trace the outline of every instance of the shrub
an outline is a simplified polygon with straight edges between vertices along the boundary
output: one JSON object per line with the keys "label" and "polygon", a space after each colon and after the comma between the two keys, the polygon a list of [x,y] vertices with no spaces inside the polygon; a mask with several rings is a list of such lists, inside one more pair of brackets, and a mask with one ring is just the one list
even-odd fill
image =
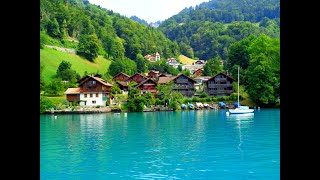
{"label": "shrub", "polygon": [[100,108],[100,105],[97,105],[96,108]]}
{"label": "shrub", "polygon": [[202,92],[199,97],[201,98],[205,98],[209,96],[208,95],[206,92]]}
{"label": "shrub", "polygon": [[174,111],[178,110],[182,109],[181,108],[177,102],[176,100],[172,100],[169,104],[169,108],[172,108]]}
{"label": "shrub", "polygon": [[106,101],[106,106],[109,106],[110,105],[109,101]]}
{"label": "shrub", "polygon": [[48,110],[52,108],[56,108],[55,107],[51,101],[47,98],[43,96],[40,96],[40,113],[42,113],[46,111],[44,110]]}

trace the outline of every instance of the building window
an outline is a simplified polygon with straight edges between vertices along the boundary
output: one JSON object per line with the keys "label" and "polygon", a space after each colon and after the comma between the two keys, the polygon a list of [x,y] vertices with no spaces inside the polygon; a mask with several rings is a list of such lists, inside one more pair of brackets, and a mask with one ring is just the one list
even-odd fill
{"label": "building window", "polygon": [[87,94],[84,94],[84,98],[87,98]]}
{"label": "building window", "polygon": [[96,101],[92,101],[92,104],[96,104]]}
{"label": "building window", "polygon": [[90,97],[93,97],[93,94],[90,94]]}
{"label": "building window", "polygon": [[92,81],[92,84],[96,84],[96,81]]}
{"label": "building window", "polygon": [[96,93],[96,97],[99,97],[99,95],[100,94]]}

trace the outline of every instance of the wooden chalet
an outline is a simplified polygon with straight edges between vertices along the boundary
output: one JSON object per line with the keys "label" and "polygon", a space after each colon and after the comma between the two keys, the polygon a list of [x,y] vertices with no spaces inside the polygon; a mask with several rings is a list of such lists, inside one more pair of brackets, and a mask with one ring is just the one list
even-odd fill
{"label": "wooden chalet", "polygon": [[202,75],[204,69],[202,68],[195,70],[193,73],[194,76],[198,77]]}
{"label": "wooden chalet", "polygon": [[186,75],[182,74],[181,74],[177,76],[167,77],[160,77],[157,83],[160,84],[164,84],[170,81],[173,81],[174,84],[173,89],[174,90],[179,92],[185,96],[187,97],[191,97],[194,95],[195,91],[195,86],[194,86],[196,82],[195,80],[191,78]]}
{"label": "wooden chalet", "polygon": [[128,82],[120,81],[115,82],[117,83],[119,87],[123,92],[125,95],[128,91]]}
{"label": "wooden chalet", "polygon": [[134,81],[138,84],[147,79],[148,79],[148,78],[139,73],[137,73],[128,78],[128,80],[129,82]]}
{"label": "wooden chalet", "polygon": [[211,96],[228,96],[232,94],[234,92],[232,84],[234,80],[232,77],[222,72],[221,72],[216,75],[211,77],[211,78],[206,81],[206,92]]}
{"label": "wooden chalet", "polygon": [[196,82],[195,80],[186,75],[182,74],[179,75],[172,79],[173,80],[175,85],[173,89],[174,90],[179,92],[185,96],[187,97],[191,97],[193,96],[195,92],[195,88],[194,85]]}
{"label": "wooden chalet", "polygon": [[156,94],[156,87],[157,83],[151,79],[149,78],[136,85],[135,87],[140,89],[141,93],[144,94],[148,92],[150,92],[154,94]]}
{"label": "wooden chalet", "polygon": [[130,76],[122,72],[119,73],[113,77],[113,80],[116,81],[126,81],[124,82],[128,81],[129,77],[130,79]]}
{"label": "wooden chalet", "polygon": [[159,76],[159,71],[152,70],[148,73],[147,77],[150,78],[155,78]]}
{"label": "wooden chalet", "polygon": [[110,94],[112,85],[104,80],[97,76],[88,75],[78,81],[79,85],[78,84],[78,88],[68,88],[65,92],[64,94],[66,94],[66,99],[70,102],[80,101],[80,105],[89,106],[106,106],[106,101],[110,102],[109,95]]}

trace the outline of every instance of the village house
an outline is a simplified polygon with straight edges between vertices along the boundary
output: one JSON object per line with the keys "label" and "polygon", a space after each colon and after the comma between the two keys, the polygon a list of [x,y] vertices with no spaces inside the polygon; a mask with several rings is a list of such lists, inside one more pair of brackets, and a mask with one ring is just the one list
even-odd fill
{"label": "village house", "polygon": [[78,81],[79,84],[77,88],[69,88],[63,93],[67,95],[66,96],[67,101],[74,103],[78,101],[79,103],[80,101],[80,106],[106,106],[106,104],[107,100],[110,104],[110,99],[109,97],[111,90],[112,85],[104,80],[103,79],[102,80],[100,75],[92,76],[94,75],[88,75]]}
{"label": "village house", "polygon": [[230,76],[222,72],[221,72],[207,80],[206,85],[206,92],[211,96],[228,96],[232,94],[234,92],[232,82],[233,84],[234,79]]}
{"label": "village house", "polygon": [[158,77],[160,73],[158,72],[160,71],[151,70],[147,75],[148,78],[154,78]]}
{"label": "village house", "polygon": [[149,78],[143,81],[139,84],[138,83],[135,87],[140,89],[141,94],[144,94],[148,92],[153,93],[155,96],[156,94],[156,87],[157,83],[151,79]]}
{"label": "village house", "polygon": [[137,83],[138,84],[147,79],[148,79],[148,78],[139,73],[137,73],[135,74],[130,77],[129,77],[128,81],[130,82],[133,81]]}
{"label": "village house", "polygon": [[203,60],[195,60],[197,61],[193,64],[205,64],[207,63]]}
{"label": "village house", "polygon": [[129,81],[127,80],[131,77],[130,76],[122,72],[119,73],[113,77],[113,80],[116,81],[125,81],[123,82]]}
{"label": "village house", "polygon": [[179,67],[177,66],[181,64],[174,58],[168,58],[167,60],[167,64],[170,66],[172,66],[176,68]]}
{"label": "village house", "polygon": [[178,92],[179,92],[186,97],[191,97],[193,96],[195,92],[195,88],[194,85],[196,82],[195,80],[191,78],[186,75],[182,74],[181,74],[177,76],[167,77],[160,77],[157,83],[160,84],[164,84],[170,81],[173,81],[174,84],[173,89],[174,90]]}
{"label": "village house", "polygon": [[151,62],[154,62],[160,60],[160,55],[157,51],[156,53],[150,55],[148,54],[143,57]]}
{"label": "village house", "polygon": [[193,73],[194,76],[198,77],[202,75],[204,69],[202,68],[195,70]]}
{"label": "village house", "polygon": [[128,82],[122,81],[118,81],[116,82],[122,92],[122,94],[128,94]]}
{"label": "village house", "polygon": [[195,89],[198,90],[204,90],[204,86],[206,85],[206,81],[212,77],[210,76],[200,76],[193,78],[196,82],[194,85]]}

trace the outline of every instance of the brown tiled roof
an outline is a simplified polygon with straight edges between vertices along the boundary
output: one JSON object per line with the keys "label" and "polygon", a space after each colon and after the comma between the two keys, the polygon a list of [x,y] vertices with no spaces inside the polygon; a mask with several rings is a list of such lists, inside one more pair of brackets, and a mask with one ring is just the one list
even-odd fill
{"label": "brown tiled roof", "polygon": [[87,79],[82,81],[79,85],[83,84],[85,82],[90,78],[93,78],[94,79],[98,81],[102,84],[106,86],[110,86],[111,88],[112,85],[104,80],[98,77],[91,76],[87,76],[90,77],[88,78]]}
{"label": "brown tiled roof", "polygon": [[129,77],[129,79],[130,79],[136,75],[140,75],[146,79],[148,78],[143,75],[139,73],[135,73],[135,74]]}
{"label": "brown tiled roof", "polygon": [[97,77],[91,77],[93,78],[100,82],[101,83],[107,86],[111,86],[109,87],[114,86],[101,78]]}
{"label": "brown tiled roof", "polygon": [[116,75],[112,77],[114,78],[118,76],[118,75],[122,74],[128,77],[129,79],[130,76],[125,73],[121,72]]}
{"label": "brown tiled roof", "polygon": [[177,76],[174,76],[170,77],[160,77],[157,83],[158,84],[164,84],[170,81],[176,77]]}
{"label": "brown tiled roof", "polygon": [[156,82],[149,78],[145,80],[135,86],[136,87],[138,87],[143,84],[149,80],[150,80],[156,84],[158,84]]}
{"label": "brown tiled roof", "polygon": [[63,93],[66,94],[80,94],[80,88],[78,87],[76,88],[69,88]]}
{"label": "brown tiled roof", "polygon": [[128,86],[128,82],[118,81],[117,83],[123,86]]}
{"label": "brown tiled roof", "polygon": [[232,79],[232,80],[236,80],[234,78],[222,72],[219,72],[219,73],[213,76],[209,79],[208,80],[208,81],[212,79],[217,76],[217,75],[222,74]]}

